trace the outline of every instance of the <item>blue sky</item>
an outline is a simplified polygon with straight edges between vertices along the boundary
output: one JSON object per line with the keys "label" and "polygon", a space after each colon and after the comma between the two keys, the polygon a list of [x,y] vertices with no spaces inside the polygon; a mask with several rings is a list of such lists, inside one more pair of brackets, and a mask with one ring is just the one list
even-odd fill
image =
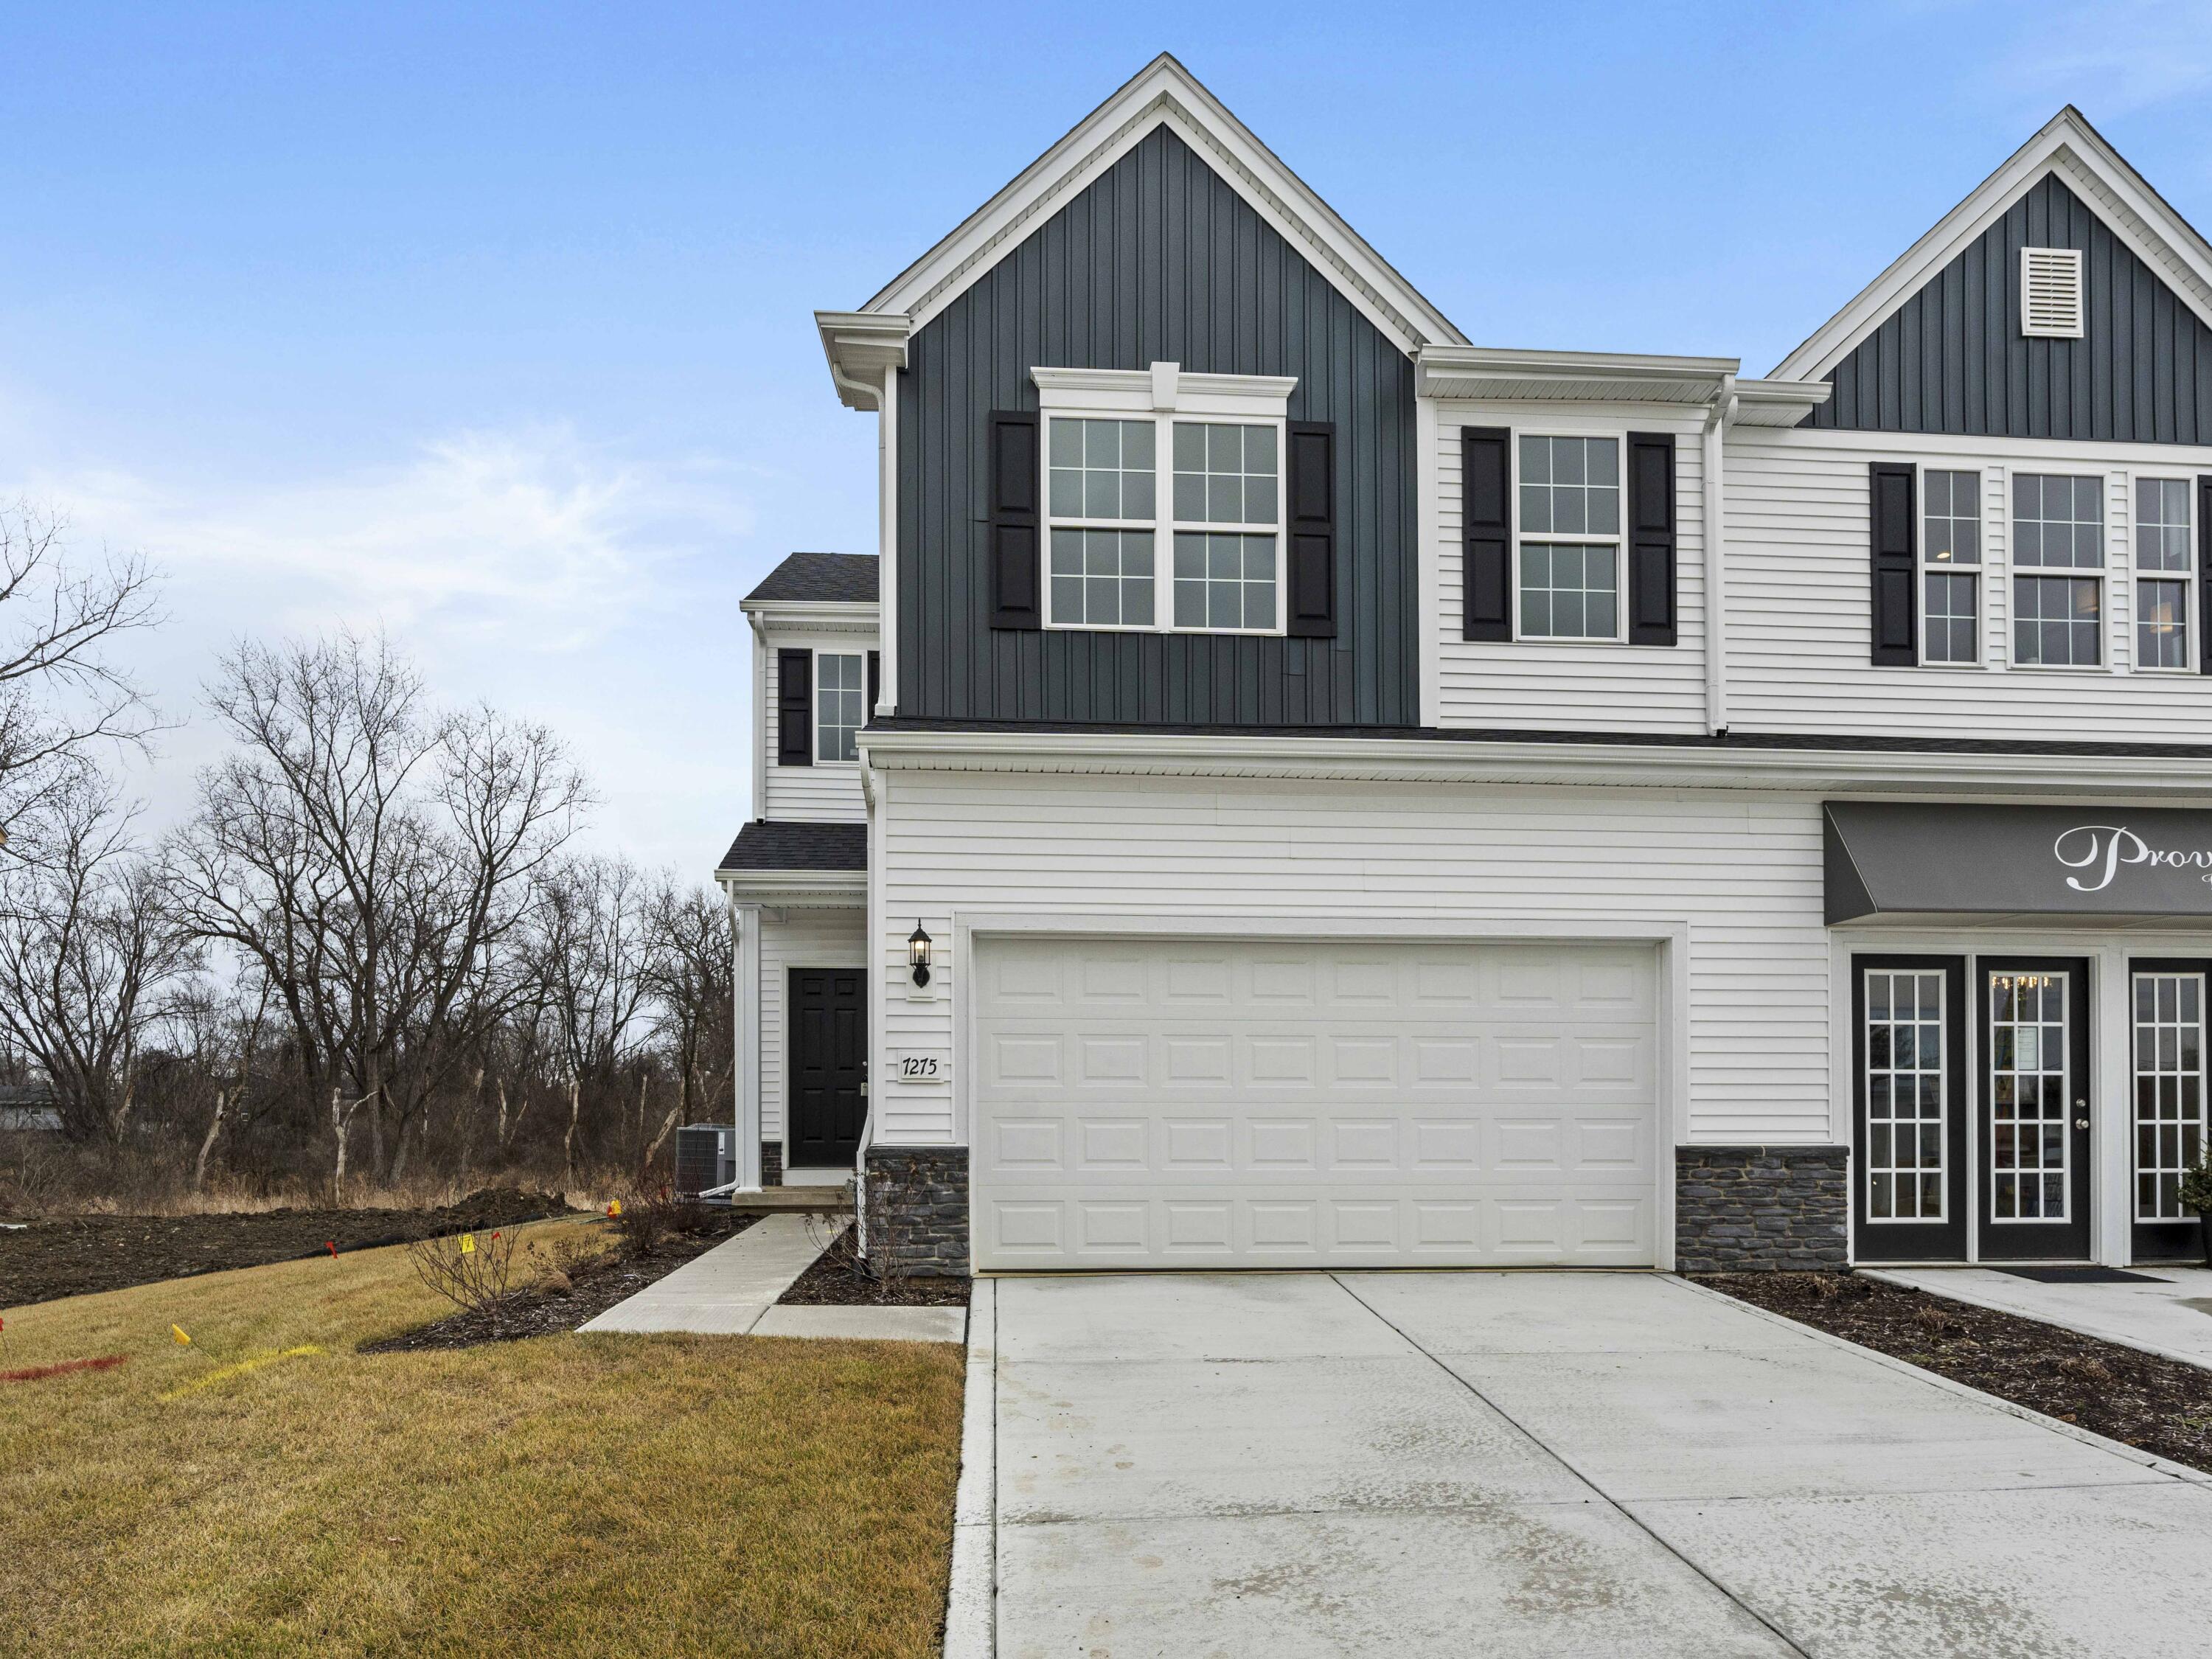
{"label": "blue sky", "polygon": [[[170,623],[131,652],[165,710],[186,722],[214,653],[230,637],[384,624],[452,696],[483,697],[564,730],[600,783],[599,842],[704,872],[749,806],[746,641],[736,601],[787,549],[872,547],[873,422],[836,404],[811,326],[813,309],[857,306],[1161,49],[1171,50],[1474,339],[1484,343],[1728,354],[1764,372],[2069,100],[2199,226],[2212,226],[2212,0],[2072,5],[1928,0],[1847,5],[902,7],[20,4],[5,9],[8,113],[0,156],[0,489],[66,514],[78,546],[142,549],[164,569]],[[159,819],[178,810],[210,736],[185,723],[140,781]]]}

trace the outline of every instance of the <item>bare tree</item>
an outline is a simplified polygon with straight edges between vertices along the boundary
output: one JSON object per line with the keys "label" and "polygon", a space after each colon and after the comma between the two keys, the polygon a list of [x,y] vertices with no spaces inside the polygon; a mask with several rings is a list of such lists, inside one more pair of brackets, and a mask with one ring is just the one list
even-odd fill
{"label": "bare tree", "polygon": [[60,522],[22,504],[0,511],[0,845],[26,854],[39,828],[63,822],[40,811],[72,785],[84,782],[100,748],[111,744],[142,742],[152,728],[151,716],[137,688],[106,652],[119,635],[157,620],[149,569],[137,557],[107,561],[97,568],[80,567],[68,559]]}
{"label": "bare tree", "polygon": [[720,894],[680,884],[672,876],[663,875],[646,907],[649,945],[645,969],[660,1035],[667,1044],[678,1085],[676,1100],[641,1156],[641,1164],[649,1166],[677,1124],[734,1112],[729,1090],[734,1062],[733,1042],[735,933],[728,903]]}
{"label": "bare tree", "polygon": [[[209,702],[239,745],[234,755],[202,774],[200,811],[178,843],[179,882],[196,927],[264,976],[291,1028],[301,1089],[308,1099],[351,1096],[365,1110],[374,1176],[394,1181],[404,1173],[412,1125],[523,993],[521,932],[541,878],[574,830],[588,793],[562,746],[546,728],[508,720],[485,708],[443,713],[430,707],[418,674],[386,642],[344,636],[276,649],[241,643],[224,661]],[[332,1114],[342,1140],[353,1115]]]}
{"label": "bare tree", "polygon": [[619,1073],[651,1035],[647,1016],[651,989],[647,887],[635,866],[626,860],[590,857],[568,860],[550,872],[540,890],[531,969],[566,1078],[570,1113],[563,1153],[564,1176],[574,1176],[575,1140],[587,1096],[594,1105],[612,1104]]}
{"label": "bare tree", "polygon": [[129,1127],[140,1058],[148,1033],[167,1012],[165,997],[199,965],[191,929],[173,902],[162,872],[131,839],[131,816],[108,784],[82,773],[47,791],[40,811],[39,854],[0,873],[0,1031],[42,1066],[60,1102],[65,1127],[72,1135],[120,1145]]}

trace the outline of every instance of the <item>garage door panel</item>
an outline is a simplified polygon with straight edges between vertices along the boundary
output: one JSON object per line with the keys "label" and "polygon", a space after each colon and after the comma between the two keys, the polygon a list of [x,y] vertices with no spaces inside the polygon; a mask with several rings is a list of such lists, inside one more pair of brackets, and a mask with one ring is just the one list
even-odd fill
{"label": "garage door panel", "polygon": [[975,1081],[976,1262],[984,1267],[1521,1261],[1623,1265],[1651,1261],[1656,1085],[1653,957],[1646,947],[1036,940],[983,942]]}

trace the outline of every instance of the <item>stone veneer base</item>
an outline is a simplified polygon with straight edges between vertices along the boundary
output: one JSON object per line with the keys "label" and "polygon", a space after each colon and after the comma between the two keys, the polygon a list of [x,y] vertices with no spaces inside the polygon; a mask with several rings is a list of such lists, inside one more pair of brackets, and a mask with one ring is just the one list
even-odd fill
{"label": "stone veneer base", "polygon": [[967,1277],[970,1270],[969,1226],[969,1149],[963,1146],[869,1146],[865,1158],[867,1252],[872,1261],[881,1261],[889,1272],[919,1277]]}
{"label": "stone veneer base", "polygon": [[766,1187],[778,1187],[782,1184],[783,1143],[763,1141],[761,1148],[762,1186]]}
{"label": "stone veneer base", "polygon": [[1841,1269],[1848,1265],[1849,1148],[1843,1146],[1685,1146],[1675,1147],[1676,1268],[1683,1273]]}

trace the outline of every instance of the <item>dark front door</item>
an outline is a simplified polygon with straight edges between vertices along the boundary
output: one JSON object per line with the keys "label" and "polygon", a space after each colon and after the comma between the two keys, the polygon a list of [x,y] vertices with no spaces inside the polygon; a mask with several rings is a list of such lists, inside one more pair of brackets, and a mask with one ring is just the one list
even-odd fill
{"label": "dark front door", "polygon": [[1982,1208],[1978,1255],[1984,1260],[2086,1260],[2090,1243],[2088,993],[2087,962],[2068,958],[1983,959],[1977,960],[1980,1034],[1979,1188]]}
{"label": "dark front door", "polygon": [[790,1087],[786,1164],[787,1168],[845,1168],[854,1163],[866,1112],[865,1069],[866,1013],[864,969],[790,969]]}
{"label": "dark front door", "polygon": [[1853,958],[1855,1027],[1854,1103],[1857,1152],[1854,1183],[1856,1258],[1866,1261],[1964,1261],[1966,1255],[1966,970],[1963,957],[1869,956]]}

